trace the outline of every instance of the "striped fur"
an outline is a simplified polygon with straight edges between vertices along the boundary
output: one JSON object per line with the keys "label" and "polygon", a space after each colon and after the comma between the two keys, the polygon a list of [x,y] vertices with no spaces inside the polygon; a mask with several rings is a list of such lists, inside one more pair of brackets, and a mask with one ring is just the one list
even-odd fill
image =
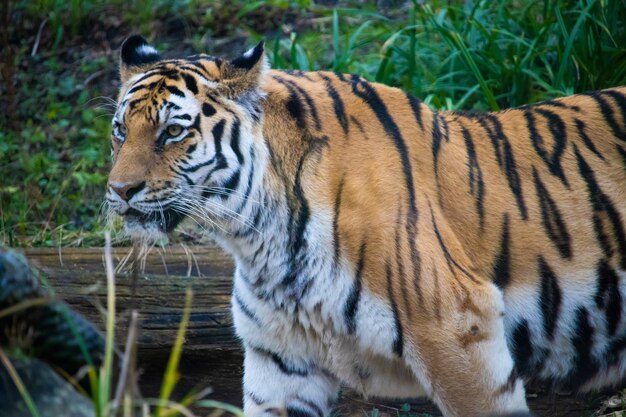
{"label": "striped fur", "polygon": [[[236,260],[232,309],[237,332],[245,348],[244,408],[251,413],[268,403],[286,407],[289,416],[328,416],[340,385],[347,385],[367,395],[395,397],[429,395],[447,416],[474,416],[526,411],[523,380],[534,379],[567,389],[590,390],[620,383],[626,372],[626,283],[626,87],[563,98],[496,113],[472,114],[434,111],[396,88],[370,83],[357,75],[267,70],[261,44],[233,62],[201,55],[174,61],[141,56],[146,41],[134,39],[122,52],[122,87],[114,120],[113,163],[107,196],[112,209],[124,215],[127,231],[136,236],[152,236],[172,230],[183,218],[200,223]],[[182,125],[182,137],[163,136],[171,123]]]}

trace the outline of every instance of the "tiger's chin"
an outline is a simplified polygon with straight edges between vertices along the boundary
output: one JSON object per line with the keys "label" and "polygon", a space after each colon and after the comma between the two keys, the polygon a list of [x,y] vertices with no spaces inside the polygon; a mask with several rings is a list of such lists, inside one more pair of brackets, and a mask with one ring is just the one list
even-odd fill
{"label": "tiger's chin", "polygon": [[144,213],[134,209],[131,209],[122,216],[124,223],[124,232],[134,240],[145,242],[154,242],[167,237],[167,234],[174,230],[186,216],[174,210],[165,210],[161,212],[154,212]]}

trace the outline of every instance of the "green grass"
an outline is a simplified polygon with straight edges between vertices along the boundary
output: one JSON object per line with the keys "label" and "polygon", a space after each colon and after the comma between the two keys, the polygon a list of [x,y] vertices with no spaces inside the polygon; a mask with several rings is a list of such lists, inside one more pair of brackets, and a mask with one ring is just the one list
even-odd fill
{"label": "green grass", "polygon": [[[626,7],[618,0],[471,1],[391,2],[396,5],[380,12],[369,3],[341,0],[334,8],[318,6],[311,1],[266,0],[257,2],[192,0],[172,2],[157,0],[147,9],[144,2],[115,0],[26,0],[3,3],[12,18],[0,30],[2,61],[10,63],[15,110],[0,115],[0,245],[99,245],[103,240],[99,211],[109,164],[110,108],[103,97],[115,97],[116,55],[110,49],[117,47],[123,36],[137,31],[152,39],[168,55],[187,52],[223,53],[241,50],[264,37],[267,42],[272,67],[357,73],[373,81],[400,87],[438,109],[496,110],[569,94],[626,84]],[[8,101],[7,71],[3,71],[3,82],[0,87],[0,106]]]}

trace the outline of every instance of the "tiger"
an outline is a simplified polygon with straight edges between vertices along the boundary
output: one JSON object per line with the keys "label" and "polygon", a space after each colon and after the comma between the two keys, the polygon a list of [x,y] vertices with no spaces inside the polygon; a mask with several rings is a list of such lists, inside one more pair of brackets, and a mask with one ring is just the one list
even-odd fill
{"label": "tiger", "polygon": [[135,239],[159,239],[183,222],[196,223],[235,260],[231,308],[235,331],[244,349],[243,408],[246,415],[277,415],[263,404],[276,404],[291,417],[328,417],[343,386],[377,398],[431,398],[446,417],[529,413],[524,386],[534,380],[557,390],[584,392],[618,385],[626,374],[626,232],[626,86],[560,98],[497,112],[437,111],[399,89],[371,82],[358,75],[270,69],[263,42],[232,60],[203,54],[165,60],[142,36],[132,35],[121,45],[119,102],[112,123],[112,165],[105,194],[110,210],[122,217],[125,232]]}

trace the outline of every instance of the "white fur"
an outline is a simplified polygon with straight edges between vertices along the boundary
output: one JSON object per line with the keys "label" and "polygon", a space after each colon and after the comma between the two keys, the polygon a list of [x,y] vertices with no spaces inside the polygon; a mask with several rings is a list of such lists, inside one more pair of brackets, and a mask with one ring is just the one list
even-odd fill
{"label": "white fur", "polygon": [[157,50],[153,47],[147,44],[144,44],[136,48],[136,53],[140,55],[149,55],[158,54]]}

